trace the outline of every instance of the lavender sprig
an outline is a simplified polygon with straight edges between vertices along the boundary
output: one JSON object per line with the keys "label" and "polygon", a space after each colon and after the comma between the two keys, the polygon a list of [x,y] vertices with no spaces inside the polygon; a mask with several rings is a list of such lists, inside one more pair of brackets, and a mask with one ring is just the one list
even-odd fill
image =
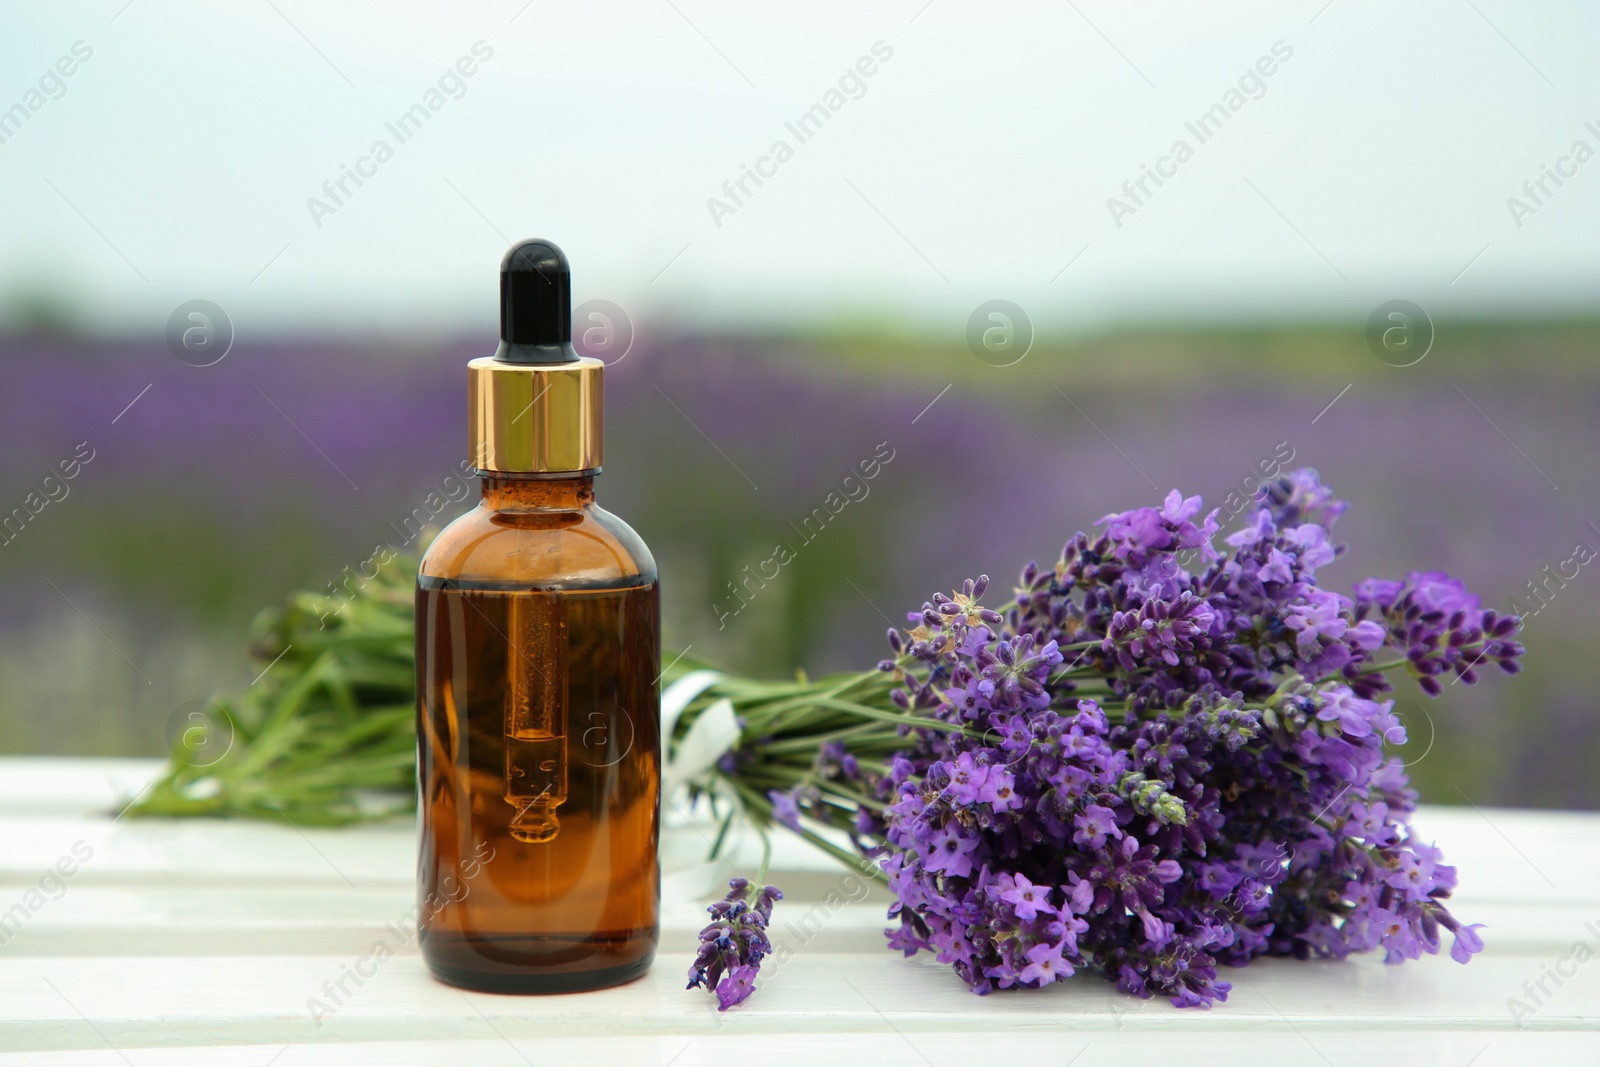
{"label": "lavender sprig", "polygon": [[1344,552],[1330,531],[1346,507],[1307,469],[1265,486],[1224,551],[1213,545],[1219,513],[1175,491],[1161,505],[1106,515],[1096,536],[1076,534],[1050,569],[1029,563],[1007,613],[981,606],[986,577],[934,597],[891,634],[880,673],[772,688],[732,681],[705,697],[733,699],[748,728],[722,776],[758,820],[780,823],[849,861],[816,824],[844,827],[895,893],[889,943],[907,954],[930,950],[976,991],[1047,985],[1089,968],[1131,993],[1204,1008],[1230,993],[1218,970],[1264,955],[1340,957],[1381,947],[1390,963],[1440,951],[1445,931],[1460,962],[1483,948],[1477,926],[1461,924],[1446,907],[1457,875],[1407,824],[1416,800],[1402,765],[1384,746],[1404,744],[1385,673],[1400,667],[1435,697],[1445,676],[1473,685],[1483,663],[1517,671],[1519,618],[1488,611],[1457,581],[1434,571],[1358,584],[1352,597],[1319,586],[1316,572]]}
{"label": "lavender sprig", "polygon": [[707,908],[713,919],[699,934],[700,947],[689,972],[688,988],[703,987],[714,992],[719,1002],[719,1011],[725,1011],[750,997],[763,959],[772,949],[766,933],[774,903],[783,896],[775,886],[766,885],[749,900],[749,880],[737,877],[729,881],[730,890],[725,897]]}

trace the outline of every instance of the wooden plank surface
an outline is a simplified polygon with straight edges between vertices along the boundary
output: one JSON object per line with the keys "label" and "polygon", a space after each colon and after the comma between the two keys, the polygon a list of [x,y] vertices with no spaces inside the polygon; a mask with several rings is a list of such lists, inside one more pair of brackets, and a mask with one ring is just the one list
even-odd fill
{"label": "wooden plank surface", "polygon": [[[1342,963],[1265,961],[1227,975],[1237,987],[1229,1002],[1208,1013],[1122,997],[1099,977],[1083,976],[1042,992],[976,997],[930,958],[905,960],[882,945],[886,897],[796,841],[780,838],[772,878],[787,890],[772,931],[778,948],[751,1003],[721,1015],[708,995],[682,989],[703,909],[733,866],[705,864],[705,829],[675,816],[665,837],[662,950],[649,977],[618,989],[562,997],[526,998],[458,993],[429,979],[413,944],[392,933],[413,904],[414,829],[406,822],[352,830],[317,830],[257,823],[112,819],[157,769],[148,761],[38,760],[0,758],[0,915],[21,902],[24,914],[0,930],[0,1067],[10,1064],[552,1063],[567,1057],[681,1065],[749,1057],[764,1063],[879,1062],[957,1064],[1015,1056],[1061,1064],[1119,1054],[1144,1062],[1165,1055],[1186,1063],[1366,1063],[1379,1056],[1423,1064],[1600,1063],[1600,962],[1575,963],[1572,947],[1581,941],[1600,957],[1600,815],[1465,808],[1424,808],[1417,823],[1461,869],[1458,915],[1488,924],[1485,952],[1466,968],[1440,957],[1391,968],[1371,957]],[[326,1012],[314,1004],[382,939],[397,953]],[[65,856],[75,871],[59,880],[45,877]]]}

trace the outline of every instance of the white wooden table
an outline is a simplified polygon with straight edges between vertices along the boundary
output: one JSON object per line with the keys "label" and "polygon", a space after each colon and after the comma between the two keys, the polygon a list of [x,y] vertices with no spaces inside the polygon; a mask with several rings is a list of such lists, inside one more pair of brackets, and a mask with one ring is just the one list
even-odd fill
{"label": "white wooden table", "polygon": [[[1226,975],[1236,984],[1230,1002],[1206,1013],[1125,998],[1097,976],[1079,977],[1042,992],[974,997],[948,970],[925,958],[906,960],[883,944],[885,893],[855,888],[843,871],[793,841],[779,852],[772,877],[788,894],[775,913],[773,938],[793,955],[765,973],[753,1000],[722,1015],[711,996],[682,988],[704,909],[729,871],[694,862],[706,845],[692,825],[667,834],[662,949],[648,978],[611,991],[543,998],[459,993],[430,979],[412,943],[381,965],[368,956],[413,907],[414,831],[409,824],[352,830],[305,830],[246,822],[114,820],[107,816],[151,780],[154,762],[4,758],[0,771],[0,1065],[123,1064],[143,1065],[470,1064],[753,1064],[1047,1065],[1164,1062],[1184,1064],[1600,1064],[1600,815],[1426,808],[1418,820],[1461,868],[1457,914],[1486,924],[1487,950],[1465,968],[1439,956],[1392,968],[1370,957],[1343,963],[1268,961]],[[358,964],[369,973],[320,1024],[307,1004]],[[1523,986],[1542,980],[1550,995],[1534,1006]],[[57,881],[46,876],[65,856],[76,872]],[[1514,1021],[1512,996],[1536,1010]],[[1596,958],[1568,955],[1582,941]]]}

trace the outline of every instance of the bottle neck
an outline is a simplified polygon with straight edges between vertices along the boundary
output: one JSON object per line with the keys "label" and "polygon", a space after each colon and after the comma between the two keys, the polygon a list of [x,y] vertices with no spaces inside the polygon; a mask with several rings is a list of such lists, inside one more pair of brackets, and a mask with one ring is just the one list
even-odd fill
{"label": "bottle neck", "polygon": [[595,474],[582,472],[556,475],[535,475],[480,471],[482,506],[493,510],[548,511],[569,511],[592,505],[595,499],[594,488]]}

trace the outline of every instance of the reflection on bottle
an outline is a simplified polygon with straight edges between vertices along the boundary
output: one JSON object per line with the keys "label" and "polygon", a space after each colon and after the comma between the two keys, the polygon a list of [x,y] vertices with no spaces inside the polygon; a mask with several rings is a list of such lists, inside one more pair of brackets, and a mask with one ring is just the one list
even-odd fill
{"label": "reflection on bottle", "polygon": [[536,844],[553,840],[561,828],[555,811],[567,798],[567,746],[565,734],[567,686],[567,626],[563,599],[547,593],[531,592],[510,597],[507,661],[508,681],[505,715],[506,802],[517,809],[510,823],[510,833],[519,840]]}

